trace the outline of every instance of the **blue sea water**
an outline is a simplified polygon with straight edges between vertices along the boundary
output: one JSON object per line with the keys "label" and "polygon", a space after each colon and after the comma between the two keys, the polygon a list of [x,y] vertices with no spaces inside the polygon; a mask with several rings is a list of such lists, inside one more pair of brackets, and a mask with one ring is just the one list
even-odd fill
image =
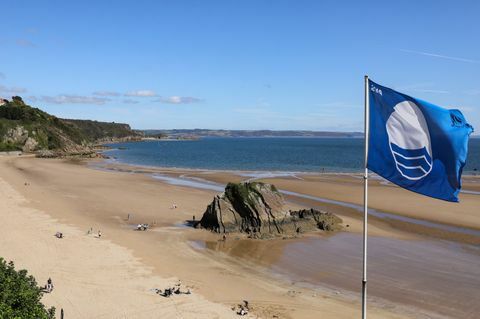
{"label": "blue sea water", "polygon": [[[345,138],[204,138],[199,140],[189,141],[146,141],[109,144],[113,149],[106,151],[106,155],[114,158],[120,162],[128,164],[167,167],[203,169],[270,171],[305,172],[358,172],[362,170],[364,151],[363,139]],[[470,139],[468,160],[464,172],[469,173],[474,172],[474,168],[480,169],[480,139]]]}

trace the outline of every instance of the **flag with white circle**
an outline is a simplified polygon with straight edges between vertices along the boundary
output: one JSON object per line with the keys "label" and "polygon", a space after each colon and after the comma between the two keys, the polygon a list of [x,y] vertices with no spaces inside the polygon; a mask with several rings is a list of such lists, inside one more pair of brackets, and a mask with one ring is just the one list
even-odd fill
{"label": "flag with white circle", "polygon": [[461,174],[467,157],[469,136],[473,130],[472,126],[467,123],[462,113],[458,110],[448,110],[379,85],[369,80],[369,121],[370,129],[367,168],[395,184],[412,191],[428,196],[449,201],[457,202],[461,184]]}

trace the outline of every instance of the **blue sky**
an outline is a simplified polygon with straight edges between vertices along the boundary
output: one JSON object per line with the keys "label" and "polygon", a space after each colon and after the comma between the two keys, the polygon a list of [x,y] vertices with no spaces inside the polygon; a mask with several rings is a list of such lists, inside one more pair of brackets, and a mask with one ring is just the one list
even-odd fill
{"label": "blue sky", "polygon": [[363,131],[363,75],[367,74],[378,83],[442,106],[460,108],[470,123],[480,129],[480,1],[229,1],[85,1],[15,1],[1,0],[0,96],[21,95],[30,103],[60,117],[93,119],[129,123],[135,128],[296,129],[344,131]]}

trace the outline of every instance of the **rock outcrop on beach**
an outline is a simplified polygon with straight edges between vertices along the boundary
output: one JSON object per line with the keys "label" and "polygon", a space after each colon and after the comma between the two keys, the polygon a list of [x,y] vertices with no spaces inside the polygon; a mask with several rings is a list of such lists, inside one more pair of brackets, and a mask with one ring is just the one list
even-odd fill
{"label": "rock outcrop on beach", "polygon": [[285,202],[281,193],[276,189],[274,185],[257,182],[245,182],[243,183],[229,183],[226,187],[224,193],[215,196],[213,200],[204,213],[201,219],[196,226],[211,230],[218,233],[240,232],[247,233],[250,237],[259,238],[296,234],[317,229],[328,231],[340,230],[342,220],[333,214],[318,211],[313,209],[296,211],[288,211],[285,207]]}
{"label": "rock outcrop on beach", "polygon": [[328,212],[322,212],[317,210],[313,209],[304,209],[296,211],[290,211],[290,215],[293,220],[306,221],[310,220],[314,221],[318,229],[326,231],[336,231],[342,229],[342,224],[343,220],[339,217],[332,213]]}
{"label": "rock outcrop on beach", "polygon": [[236,231],[251,233],[260,233],[264,232],[273,233],[283,233],[282,229],[279,223],[285,216],[285,212],[281,211],[284,205],[284,200],[282,196],[273,185],[254,182],[248,182],[244,183],[228,183],[223,194],[215,196],[212,202],[207,208],[200,222],[202,227],[221,233]]}

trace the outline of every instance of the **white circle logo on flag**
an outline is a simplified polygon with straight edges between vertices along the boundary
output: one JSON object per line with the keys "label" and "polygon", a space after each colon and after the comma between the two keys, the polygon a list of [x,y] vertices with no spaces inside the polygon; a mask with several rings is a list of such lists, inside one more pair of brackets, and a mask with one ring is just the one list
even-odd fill
{"label": "white circle logo on flag", "polygon": [[389,143],[390,149],[396,164],[396,167],[402,176],[410,180],[418,180],[426,176],[431,172],[433,165],[430,135],[428,129],[426,121],[421,111],[415,103],[409,101],[405,101],[397,104],[394,108],[394,111],[387,120],[386,128],[389,139]]}

